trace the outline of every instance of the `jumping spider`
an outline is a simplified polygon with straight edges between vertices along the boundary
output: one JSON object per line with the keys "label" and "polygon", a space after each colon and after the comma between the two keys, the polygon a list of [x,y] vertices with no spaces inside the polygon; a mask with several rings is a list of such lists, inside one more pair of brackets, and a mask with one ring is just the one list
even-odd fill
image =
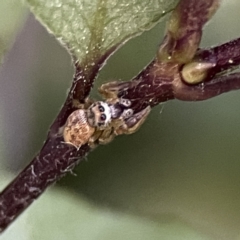
{"label": "jumping spider", "polygon": [[106,100],[102,101],[92,102],[87,98],[84,104],[76,104],[79,109],[71,113],[62,129],[62,134],[65,142],[74,146],[78,149],[83,145],[87,143],[92,149],[98,144],[106,144],[113,140],[116,135],[129,134],[136,132],[146,119],[152,108],[148,107],[139,112],[135,113],[131,107],[131,102],[130,100],[117,97],[117,93],[122,89],[123,84],[119,82],[114,82],[102,85],[99,90],[101,94]]}

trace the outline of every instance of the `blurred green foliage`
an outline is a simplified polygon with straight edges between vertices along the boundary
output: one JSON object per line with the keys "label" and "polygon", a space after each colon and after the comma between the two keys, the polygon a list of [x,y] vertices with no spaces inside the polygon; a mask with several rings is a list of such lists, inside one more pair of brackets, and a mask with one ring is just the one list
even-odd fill
{"label": "blurred green foliage", "polygon": [[5,53],[10,47],[17,32],[19,28],[23,24],[26,14],[26,7],[24,7],[21,1],[17,0],[0,0],[0,20],[1,18],[0,25],[0,63],[2,60],[2,58]]}

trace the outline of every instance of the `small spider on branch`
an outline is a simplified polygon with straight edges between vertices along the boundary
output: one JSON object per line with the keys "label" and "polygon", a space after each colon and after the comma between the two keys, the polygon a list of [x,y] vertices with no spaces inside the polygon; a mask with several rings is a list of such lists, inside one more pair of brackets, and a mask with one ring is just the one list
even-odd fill
{"label": "small spider on branch", "polygon": [[[59,134],[63,136],[65,143],[72,145],[78,149],[83,145],[88,144],[92,149],[98,144],[106,144],[113,140],[114,137],[121,134],[131,134],[137,131],[146,119],[151,109],[149,106],[137,113],[134,113],[133,109],[131,109],[131,102],[130,100],[117,97],[116,90],[120,86],[119,82],[114,82],[114,92],[113,89],[113,83],[109,84],[105,84],[101,86],[100,91],[107,102],[101,101],[93,102],[87,98],[84,104],[76,104],[79,109],[74,111],[68,118],[64,126],[59,130]],[[110,94],[112,98],[107,98]]]}

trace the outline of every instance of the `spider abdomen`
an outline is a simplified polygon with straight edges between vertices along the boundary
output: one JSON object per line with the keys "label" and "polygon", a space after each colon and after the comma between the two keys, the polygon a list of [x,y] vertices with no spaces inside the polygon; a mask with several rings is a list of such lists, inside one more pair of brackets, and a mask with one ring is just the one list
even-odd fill
{"label": "spider abdomen", "polygon": [[83,145],[87,143],[90,138],[94,133],[95,132],[95,128],[89,125],[87,118],[86,111],[82,109],[80,109],[75,111],[69,116],[67,120],[63,131],[63,135],[64,141],[73,145],[77,148],[79,148]]}

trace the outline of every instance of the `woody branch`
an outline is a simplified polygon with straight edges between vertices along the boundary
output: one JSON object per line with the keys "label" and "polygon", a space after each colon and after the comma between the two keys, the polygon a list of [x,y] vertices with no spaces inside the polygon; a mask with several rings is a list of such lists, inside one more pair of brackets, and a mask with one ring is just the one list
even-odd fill
{"label": "woody branch", "polygon": [[[131,100],[135,111],[143,110],[148,105],[152,107],[162,102],[170,100],[174,98],[187,101],[194,101],[207,99],[218,95],[222,93],[240,88],[240,74],[220,75],[222,71],[225,71],[239,65],[240,59],[240,38],[217,47],[206,49],[198,49],[201,38],[202,30],[203,26],[216,10],[219,4],[217,0],[182,0],[178,5],[171,15],[164,40],[160,47],[156,57],[148,66],[129,82],[129,87],[123,91],[119,93],[119,97],[123,97]],[[75,76],[67,99],[55,121],[50,128],[47,139],[39,153],[30,163],[0,194],[0,231],[4,231],[31,203],[41,195],[48,186],[55,182],[69,172],[89,153],[90,149],[87,144],[83,146],[78,150],[72,146],[62,143],[63,139],[57,136],[58,129],[64,124],[69,114],[75,110],[72,103],[76,99],[81,102],[88,96],[96,76],[103,63],[114,50],[112,49],[96,63],[93,68],[86,66],[84,68],[75,60]]]}

